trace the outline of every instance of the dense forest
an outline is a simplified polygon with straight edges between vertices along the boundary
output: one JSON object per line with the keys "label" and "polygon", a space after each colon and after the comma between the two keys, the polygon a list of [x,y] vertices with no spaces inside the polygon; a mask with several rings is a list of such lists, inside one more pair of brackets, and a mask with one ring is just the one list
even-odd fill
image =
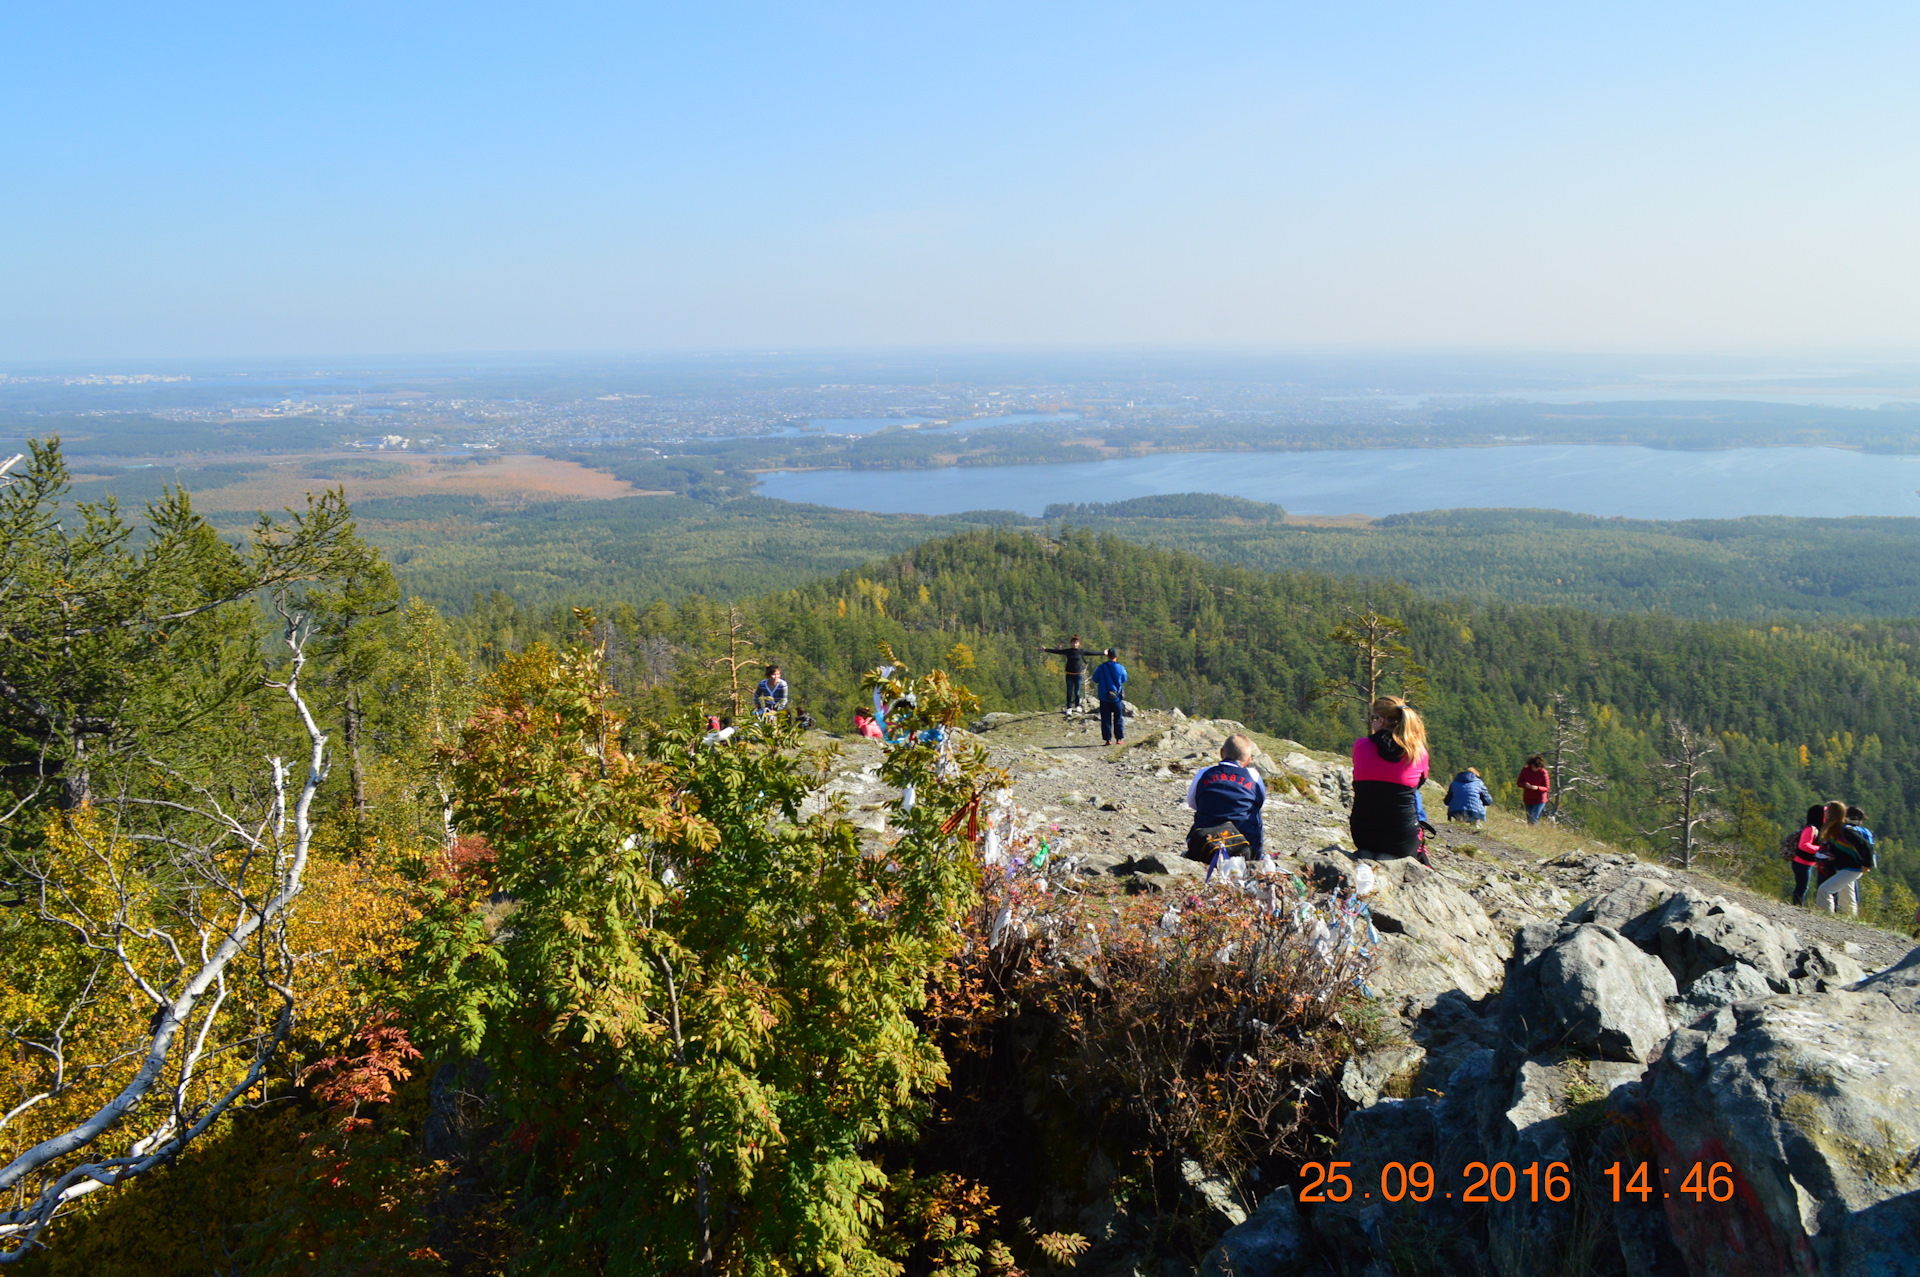
{"label": "dense forest", "polygon": [[1060,506],[1038,519],[1000,510],[933,516],[871,514],[751,497],[706,503],[683,495],[494,506],[477,497],[439,496],[367,501],[355,508],[367,536],[387,552],[410,589],[442,608],[461,610],[478,594],[501,588],[530,608],[703,594],[720,599],[757,595],[903,551],[916,543],[970,528],[1019,526],[1046,531],[1071,524],[1262,571],[1296,570],[1397,581],[1433,597],[1754,620],[1920,616],[1920,582],[1903,568],[1920,554],[1920,520],[1763,518],[1666,522],[1605,519],[1547,511],[1457,511],[1395,516],[1359,528],[1286,523],[1280,507],[1205,494],[1180,494],[1119,503]]}

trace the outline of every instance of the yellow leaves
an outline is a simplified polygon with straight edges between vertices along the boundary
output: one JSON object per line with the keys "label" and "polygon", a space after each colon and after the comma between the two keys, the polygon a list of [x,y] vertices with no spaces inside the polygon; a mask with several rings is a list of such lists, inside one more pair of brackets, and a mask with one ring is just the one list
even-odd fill
{"label": "yellow leaves", "polygon": [[304,889],[290,912],[289,945],[297,957],[296,977],[302,1023],[310,1033],[324,1040],[347,1032],[356,1024],[358,1011],[352,981],[355,974],[398,964],[406,955],[404,928],[418,916],[399,870],[404,858],[431,853],[429,847],[399,847],[385,840],[374,840],[353,858],[316,856],[309,861]]}

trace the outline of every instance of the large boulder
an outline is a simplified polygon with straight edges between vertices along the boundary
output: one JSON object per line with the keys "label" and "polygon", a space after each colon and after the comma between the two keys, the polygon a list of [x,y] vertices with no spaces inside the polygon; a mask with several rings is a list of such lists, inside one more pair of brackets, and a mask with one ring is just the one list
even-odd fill
{"label": "large boulder", "polygon": [[1554,1202],[1548,1193],[1533,1201],[1529,1183],[1522,1177],[1526,1167],[1537,1166],[1543,1175],[1557,1162],[1566,1167],[1570,1180],[1581,1175],[1577,1146],[1568,1116],[1595,1093],[1607,1098],[1636,1091],[1643,1066],[1637,1063],[1613,1063],[1556,1055],[1524,1059],[1508,1081],[1508,1074],[1490,1075],[1484,1093],[1481,1139],[1475,1160],[1511,1166],[1516,1176],[1513,1200],[1487,1212],[1488,1254],[1500,1277],[1531,1277],[1563,1266],[1579,1222],[1575,1201]]}
{"label": "large boulder", "polygon": [[1576,924],[1597,923],[1621,930],[1631,921],[1650,913],[1674,895],[1674,888],[1660,876],[1644,873],[1636,873],[1618,885],[1575,906],[1565,917],[1565,921]]}
{"label": "large boulder", "polygon": [[[1734,1003],[1675,1033],[1646,1081],[1646,1115],[1660,1165],[1650,1181],[1666,1187],[1665,1210],[1675,1242],[1693,1273],[1724,1277],[1791,1272],[1871,1277],[1920,1273],[1920,1027],[1920,964],[1911,954],[1901,965],[1846,992],[1780,996]],[[1681,1191],[1698,1165],[1702,1183],[1717,1162],[1728,1164],[1732,1190],[1725,1202]]]}
{"label": "large boulder", "polygon": [[1682,889],[1654,909],[1619,926],[1621,934],[1664,960],[1682,991],[1707,972],[1738,960],[1755,969],[1775,992],[1788,992],[1796,959],[1802,947],[1796,932],[1719,897]]}
{"label": "large boulder", "polygon": [[1578,925],[1532,924],[1518,933],[1502,999],[1502,1049],[1522,1057],[1543,1050],[1564,1050],[1604,1060],[1642,1064],[1672,1028],[1666,1001],[1677,994],[1674,978],[1660,961],[1648,956],[1611,927],[1589,923]]}
{"label": "large boulder", "polygon": [[[1475,1000],[1484,996],[1500,982],[1506,946],[1505,936],[1475,900],[1438,872],[1410,858],[1369,862],[1376,885],[1370,900],[1371,919],[1381,936],[1376,979],[1381,986],[1403,996],[1435,995],[1457,988]],[[1331,848],[1306,859],[1307,868],[1318,878],[1341,874],[1352,876],[1361,863]]]}

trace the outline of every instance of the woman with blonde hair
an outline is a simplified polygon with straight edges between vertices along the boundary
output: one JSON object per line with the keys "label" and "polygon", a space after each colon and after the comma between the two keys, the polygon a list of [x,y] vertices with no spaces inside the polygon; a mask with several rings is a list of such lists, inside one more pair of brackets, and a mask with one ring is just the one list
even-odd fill
{"label": "woman with blonde hair", "polygon": [[1384,860],[1412,856],[1430,864],[1420,842],[1418,788],[1427,778],[1429,766],[1425,727],[1418,713],[1398,696],[1378,697],[1370,707],[1369,734],[1355,741],[1353,748],[1353,802],[1349,826],[1359,857]]}

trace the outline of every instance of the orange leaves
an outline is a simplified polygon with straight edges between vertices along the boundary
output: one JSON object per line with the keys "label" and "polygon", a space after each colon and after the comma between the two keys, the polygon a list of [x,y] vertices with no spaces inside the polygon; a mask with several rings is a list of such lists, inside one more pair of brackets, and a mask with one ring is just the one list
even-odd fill
{"label": "orange leaves", "polygon": [[302,1070],[303,1083],[318,1074],[321,1080],[311,1088],[316,1097],[335,1109],[357,1109],[360,1104],[390,1102],[396,1085],[411,1077],[410,1062],[423,1058],[421,1052],[411,1043],[394,1010],[375,1011],[353,1036],[354,1043],[364,1048],[359,1054],[327,1056]]}

